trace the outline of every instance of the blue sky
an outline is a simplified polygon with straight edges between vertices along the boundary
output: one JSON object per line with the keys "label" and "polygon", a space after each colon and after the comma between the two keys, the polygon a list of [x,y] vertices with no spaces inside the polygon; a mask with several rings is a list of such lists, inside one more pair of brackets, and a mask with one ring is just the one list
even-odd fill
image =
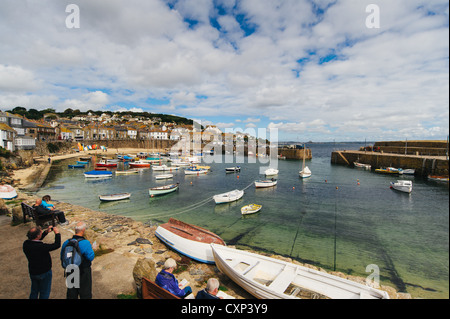
{"label": "blue sky", "polygon": [[[0,110],[6,110],[18,106],[40,109],[52,107],[60,111],[70,108],[84,110],[130,110],[172,114],[183,116],[231,130],[278,129],[279,140],[310,141],[325,141],[423,139],[446,139],[449,129],[449,16],[448,1],[434,0],[332,0],[171,0],[125,1],[73,0],[80,10],[80,28],[66,28],[66,4],[56,0],[29,1],[23,0],[1,0],[0,5]],[[371,3],[379,8],[379,28],[368,28],[367,21],[374,11],[365,11]]]}

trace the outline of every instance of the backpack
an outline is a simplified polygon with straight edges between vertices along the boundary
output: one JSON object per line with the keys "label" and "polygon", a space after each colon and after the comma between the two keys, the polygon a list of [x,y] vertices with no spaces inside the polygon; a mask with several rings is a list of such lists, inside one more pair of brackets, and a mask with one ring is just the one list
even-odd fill
{"label": "backpack", "polygon": [[80,266],[81,263],[83,259],[83,257],[80,251],[79,246],[79,241],[84,240],[84,238],[72,238],[71,240],[70,238],[62,253],[61,260],[62,267],[66,270],[67,266],[72,265]]}

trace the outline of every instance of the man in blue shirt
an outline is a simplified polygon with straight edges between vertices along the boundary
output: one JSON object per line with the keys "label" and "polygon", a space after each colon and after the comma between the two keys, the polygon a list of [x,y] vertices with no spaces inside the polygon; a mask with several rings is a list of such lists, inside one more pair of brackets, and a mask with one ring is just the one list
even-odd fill
{"label": "man in blue shirt", "polygon": [[67,225],[68,223],[68,221],[66,220],[64,212],[60,211],[61,210],[56,210],[54,205],[49,203],[51,199],[50,195],[46,195],[41,199],[43,200],[37,200],[35,205],[43,207],[47,210],[52,212],[55,213],[56,217],[57,217],[60,224],[63,225]]}
{"label": "man in blue shirt", "polygon": [[164,265],[164,269],[160,271],[156,277],[155,282],[157,285],[161,287],[180,298],[184,298],[192,292],[191,286],[187,286],[183,290],[178,283],[178,281],[173,274],[173,272],[177,265],[175,260],[171,258],[166,260]]}
{"label": "man in blue shirt", "polygon": [[[92,247],[90,242],[84,238],[86,227],[86,223],[82,222],[77,222],[75,229],[75,234],[72,238],[78,240],[79,249],[82,256],[82,261],[79,267],[79,287],[67,287],[67,299],[78,299],[79,296],[81,300],[82,299],[92,299],[92,277],[91,266],[93,259],[94,261],[95,254]],[[61,260],[63,257],[64,250],[70,240],[66,240],[63,244],[61,250]]]}

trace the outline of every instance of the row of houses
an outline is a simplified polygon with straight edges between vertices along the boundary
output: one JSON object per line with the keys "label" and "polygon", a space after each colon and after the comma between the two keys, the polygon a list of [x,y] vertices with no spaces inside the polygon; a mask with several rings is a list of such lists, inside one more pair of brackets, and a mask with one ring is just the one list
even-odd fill
{"label": "row of houses", "polygon": [[232,139],[243,140],[248,134],[243,134],[222,133],[216,126],[212,125],[207,126],[203,131],[197,127],[190,125],[178,125],[175,123],[162,123],[156,124],[152,122],[126,121],[111,121],[109,118],[107,121],[91,120],[88,124],[84,124],[81,120],[77,121],[65,119],[54,119],[46,121],[33,121],[14,114],[0,111],[0,146],[10,151],[21,150],[29,150],[35,148],[37,140],[44,141],[66,140],[71,141],[125,140],[129,139],[150,140],[197,141],[212,142],[216,140],[220,143],[223,141]]}

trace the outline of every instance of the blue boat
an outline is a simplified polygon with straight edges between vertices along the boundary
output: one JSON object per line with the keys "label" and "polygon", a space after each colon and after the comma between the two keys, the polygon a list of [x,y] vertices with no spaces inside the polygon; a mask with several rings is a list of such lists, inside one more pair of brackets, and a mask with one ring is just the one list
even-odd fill
{"label": "blue boat", "polygon": [[83,164],[76,164],[72,165],[68,165],[68,168],[74,169],[75,168],[83,168],[86,166]]}
{"label": "blue boat", "polygon": [[84,175],[87,178],[107,178],[112,177],[112,172],[110,171],[105,171],[93,170],[91,171],[85,172]]}
{"label": "blue boat", "polygon": [[89,164],[89,161],[77,161],[77,164],[84,164],[82,165],[87,164],[85,165]]}

